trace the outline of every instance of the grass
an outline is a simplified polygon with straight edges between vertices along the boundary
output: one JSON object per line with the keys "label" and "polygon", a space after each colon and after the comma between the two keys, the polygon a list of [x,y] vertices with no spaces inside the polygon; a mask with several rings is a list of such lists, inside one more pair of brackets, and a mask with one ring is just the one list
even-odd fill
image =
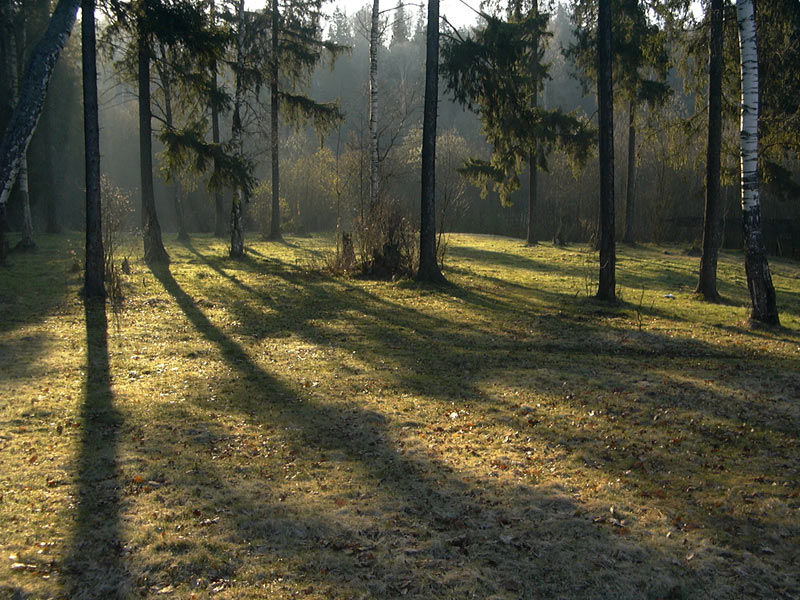
{"label": "grass", "polygon": [[800,427],[800,266],[790,261],[771,261],[784,328],[772,331],[747,327],[747,295],[740,255],[724,252],[719,265],[724,304],[707,304],[692,296],[698,260],[682,256],[679,249],[650,246],[620,249],[618,277],[623,302],[612,308],[593,301],[597,256],[580,248],[524,247],[517,239],[453,235],[445,289],[329,277],[317,268],[330,239],[289,237],[287,244],[253,242],[245,261],[229,260],[222,241],[196,236],[190,245],[170,244],[171,268],[153,271],[135,261],[126,282],[127,300],[118,314],[81,304],[73,254],[81,250],[78,237],[45,237],[34,255],[16,255],[0,273],[0,595],[6,598],[483,598],[797,598],[800,594],[800,488],[798,434]]}

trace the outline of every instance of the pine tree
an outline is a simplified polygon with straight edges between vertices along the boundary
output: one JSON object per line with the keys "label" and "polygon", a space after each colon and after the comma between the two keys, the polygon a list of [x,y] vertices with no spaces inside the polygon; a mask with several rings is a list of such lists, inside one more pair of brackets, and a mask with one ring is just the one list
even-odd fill
{"label": "pine tree", "polygon": [[391,44],[392,46],[408,42],[410,38],[409,27],[409,17],[406,12],[403,2],[400,0],[395,8],[395,12],[392,23],[392,35]]}
{"label": "pine tree", "polygon": [[709,301],[718,301],[720,297],[717,288],[717,267],[722,225],[721,210],[721,167],[723,56],[723,18],[724,0],[711,0],[708,10],[710,24],[709,44],[708,123],[707,137],[706,190],[702,251],[698,284],[696,291]]}
{"label": "pine tree", "polygon": [[435,170],[439,61],[439,0],[428,0],[426,43],[425,84],[423,123],[421,182],[420,258],[417,279],[424,282],[440,284],[446,281],[440,270],[436,254],[435,197]]}
{"label": "pine tree", "polygon": [[593,133],[584,121],[558,110],[546,110],[538,106],[537,96],[548,75],[547,66],[543,64],[540,40],[548,35],[545,29],[549,16],[538,12],[536,4],[523,16],[521,3],[515,2],[509,6],[510,20],[484,15],[485,25],[465,38],[452,38],[444,44],[442,73],[448,88],[459,102],[473,109],[480,116],[484,130],[493,148],[491,160],[469,159],[461,172],[483,188],[484,196],[492,186],[497,189],[503,202],[507,203],[511,194],[520,187],[519,174],[527,163],[530,168],[531,186],[528,209],[529,213],[528,244],[535,242],[533,230],[537,169],[547,167],[547,154],[557,145],[567,150],[578,162],[585,161],[593,138]]}
{"label": "pine tree", "polygon": [[102,228],[100,173],[100,154],[98,112],[96,54],[95,5],[94,0],[83,0],[81,7],[82,15],[82,57],[85,149],[86,211],[85,271],[84,294],[87,299],[103,299],[106,295],[104,284],[105,271]]}
{"label": "pine tree", "polygon": [[320,133],[328,130],[343,117],[335,103],[319,103],[299,91],[301,87],[313,70],[327,55],[333,60],[344,48],[331,41],[323,41],[320,25],[322,0],[286,0],[282,6],[280,0],[272,0],[269,11],[271,26],[270,30],[272,54],[269,61],[269,81],[271,100],[271,125],[272,205],[270,227],[268,239],[281,240],[279,166],[279,125],[281,113],[290,122],[297,124],[309,121]]}

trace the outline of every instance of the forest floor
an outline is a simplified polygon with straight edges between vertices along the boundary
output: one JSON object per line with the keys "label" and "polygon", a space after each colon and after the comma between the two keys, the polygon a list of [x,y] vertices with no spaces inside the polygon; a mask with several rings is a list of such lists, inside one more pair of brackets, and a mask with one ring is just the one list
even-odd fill
{"label": "forest floor", "polygon": [[747,326],[747,293],[741,254],[724,252],[719,264],[723,304],[704,303],[693,296],[699,259],[684,256],[679,247],[620,247],[618,273],[622,303],[609,307],[593,300],[598,255],[581,247],[524,246],[517,239],[452,235],[445,274],[453,285],[438,290],[407,281],[378,282],[329,276],[320,269],[330,238],[287,238],[286,244],[252,241],[245,260],[228,259],[224,241],[196,236],[189,245],[169,242],[172,266],[153,272],[135,258],[125,282],[126,299],[119,309],[85,308],[79,297],[81,239],[77,236],[44,237],[37,253],[12,256],[0,279],[0,598],[375,598],[719,599],[800,598],[800,263],[771,260],[783,327],[770,331]]}

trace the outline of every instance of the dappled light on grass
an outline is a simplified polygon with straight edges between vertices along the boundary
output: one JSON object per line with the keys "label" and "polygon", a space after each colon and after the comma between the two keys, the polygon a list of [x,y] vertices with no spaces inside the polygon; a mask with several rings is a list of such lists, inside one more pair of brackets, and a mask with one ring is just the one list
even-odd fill
{"label": "dappled light on grass", "polygon": [[[608,309],[585,294],[589,253],[485,236],[452,236],[448,288],[432,289],[409,282],[386,283],[331,277],[314,267],[314,257],[331,241],[321,238],[289,239],[290,244],[256,243],[244,262],[226,258],[224,244],[202,236],[168,248],[174,263],[154,272],[135,262],[118,326],[107,333],[108,378],[95,362],[95,401],[105,401],[107,411],[96,410],[68,391],[85,385],[80,362],[56,351],[67,343],[82,347],[87,333],[80,304],[65,306],[59,325],[25,330],[41,339],[38,362],[53,354],[62,364],[32,410],[22,385],[38,367],[36,361],[2,378],[4,449],[11,450],[0,516],[9,535],[2,549],[26,562],[41,541],[56,540],[48,572],[22,572],[0,562],[5,588],[47,597],[83,587],[86,597],[103,596],[100,578],[139,596],[244,598],[529,597],[612,598],[793,597],[799,573],[790,558],[800,540],[798,528],[798,311],[796,264],[777,263],[787,330],[754,332],[737,324],[746,316],[746,290],[730,283],[731,305],[710,305],[692,299],[690,259],[654,248],[623,249],[620,275],[623,303]],[[118,549],[105,555],[81,541],[93,535]],[[54,518],[30,510],[46,496]],[[731,281],[735,259],[724,255],[721,273]],[[16,352],[24,342],[12,336],[5,351]],[[94,572],[69,570],[77,564],[94,565]]]}

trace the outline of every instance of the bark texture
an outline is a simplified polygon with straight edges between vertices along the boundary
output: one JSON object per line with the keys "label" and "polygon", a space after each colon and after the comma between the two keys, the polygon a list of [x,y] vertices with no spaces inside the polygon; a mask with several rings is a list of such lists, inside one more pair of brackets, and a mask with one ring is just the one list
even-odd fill
{"label": "bark texture", "polygon": [[430,0],[428,4],[426,42],[425,86],[422,149],[420,244],[420,263],[416,279],[427,282],[442,283],[445,279],[440,270],[436,253],[435,200],[435,165],[438,89],[439,29],[439,0]]}
{"label": "bark texture", "polygon": [[741,125],[741,178],[745,265],[752,305],[751,320],[770,325],[779,325],[776,297],[766,254],[761,225],[760,185],[758,166],[758,137],[759,85],[755,6],[754,0],[737,0],[736,6],[739,30],[742,80]]}
{"label": "bark texture", "polygon": [[5,131],[0,149],[0,206],[5,205],[15,182],[22,162],[42,112],[48,85],[58,58],[70,35],[75,22],[77,10],[80,5],[80,0],[60,0],[51,18],[46,32],[35,48],[28,68],[23,79],[18,102]]}
{"label": "bark texture", "polygon": [[636,171],[636,149],[635,107],[635,103],[632,99],[629,104],[628,152],[627,161],[626,204],[626,211],[625,232],[623,242],[630,244],[636,243],[635,225],[635,193]]}
{"label": "bark texture", "polygon": [[[529,154],[529,190],[528,205],[527,226],[526,245],[531,246],[536,245],[538,241],[535,234],[535,208],[537,203],[538,193],[538,174],[537,170],[538,148],[532,148]],[[538,86],[539,82],[535,81],[530,105],[534,108],[538,108]],[[538,0],[532,0],[531,13],[534,17],[538,16]],[[538,61],[539,55],[539,43],[537,37],[535,44],[534,56],[536,61]],[[521,17],[521,7],[518,3],[517,8],[518,17]]]}
{"label": "bark texture", "polygon": [[106,297],[104,282],[104,255],[102,229],[99,130],[97,85],[96,52],[95,0],[82,0],[82,67],[83,89],[85,157],[86,213],[85,267],[84,294],[87,299],[102,299]]}
{"label": "bark texture", "polygon": [[378,70],[379,28],[379,0],[373,0],[372,8],[369,51],[370,65],[369,92],[370,97],[369,114],[370,158],[370,206],[373,211],[379,201],[379,182],[378,173],[379,163],[377,122],[378,108],[378,84],[377,80]]}
{"label": "bark texture", "polygon": [[613,106],[612,48],[611,31],[611,0],[599,0],[598,15],[598,71],[599,141],[600,191],[600,268],[597,298],[606,301],[615,301],[615,289],[616,285],[615,272],[615,232]]}
{"label": "bark texture", "polygon": [[723,34],[724,4],[723,0],[711,0],[709,11],[710,23],[709,53],[708,124],[706,178],[706,191],[702,248],[698,285],[696,291],[709,301],[718,301],[720,297],[717,288],[717,268],[722,226],[721,193],[722,100],[722,93],[724,38]]}
{"label": "bark texture", "polygon": [[[23,221],[22,226],[22,238],[15,248],[24,251],[36,249],[30,203],[30,196],[28,176],[27,150],[22,156],[17,177],[18,194],[22,210]],[[9,48],[8,60],[11,72],[9,82],[11,101],[14,106],[19,100],[19,60],[25,44],[25,27],[22,27],[22,48],[18,48],[13,30],[9,31],[8,50]]]}
{"label": "bark texture", "polygon": [[139,123],[140,161],[141,191],[144,256],[146,263],[150,265],[161,264],[168,264],[170,259],[163,245],[160,225],[158,221],[154,197],[152,166],[152,137],[150,79],[150,53],[147,35],[140,24],[137,43],[138,47],[138,101]]}
{"label": "bark texture", "polygon": [[[231,213],[231,239],[230,256],[236,258],[244,257],[244,232],[242,216],[242,191],[240,187],[235,187],[233,191]],[[240,155],[242,151],[242,124],[241,120],[242,88],[241,75],[238,71],[235,75],[235,91],[232,124],[232,144]],[[238,24],[237,51],[237,64],[240,68],[244,62],[244,49],[245,17],[244,0],[239,0],[237,7]]]}
{"label": "bark texture", "polygon": [[272,60],[270,76],[271,102],[271,156],[272,178],[272,206],[269,239],[274,240],[282,240],[280,219],[279,176],[279,93],[278,85],[279,81],[279,25],[280,25],[278,0],[272,0]]}
{"label": "bark texture", "polygon": [[[215,188],[214,193],[215,219],[214,237],[224,237],[226,234],[226,213],[223,194],[221,190]],[[220,142],[219,109],[215,98],[211,103],[212,137],[212,141],[217,146]],[[218,88],[217,73],[217,65],[215,60],[212,66],[212,86],[215,97]],[[214,167],[215,171],[220,167],[216,158],[214,160]]]}

